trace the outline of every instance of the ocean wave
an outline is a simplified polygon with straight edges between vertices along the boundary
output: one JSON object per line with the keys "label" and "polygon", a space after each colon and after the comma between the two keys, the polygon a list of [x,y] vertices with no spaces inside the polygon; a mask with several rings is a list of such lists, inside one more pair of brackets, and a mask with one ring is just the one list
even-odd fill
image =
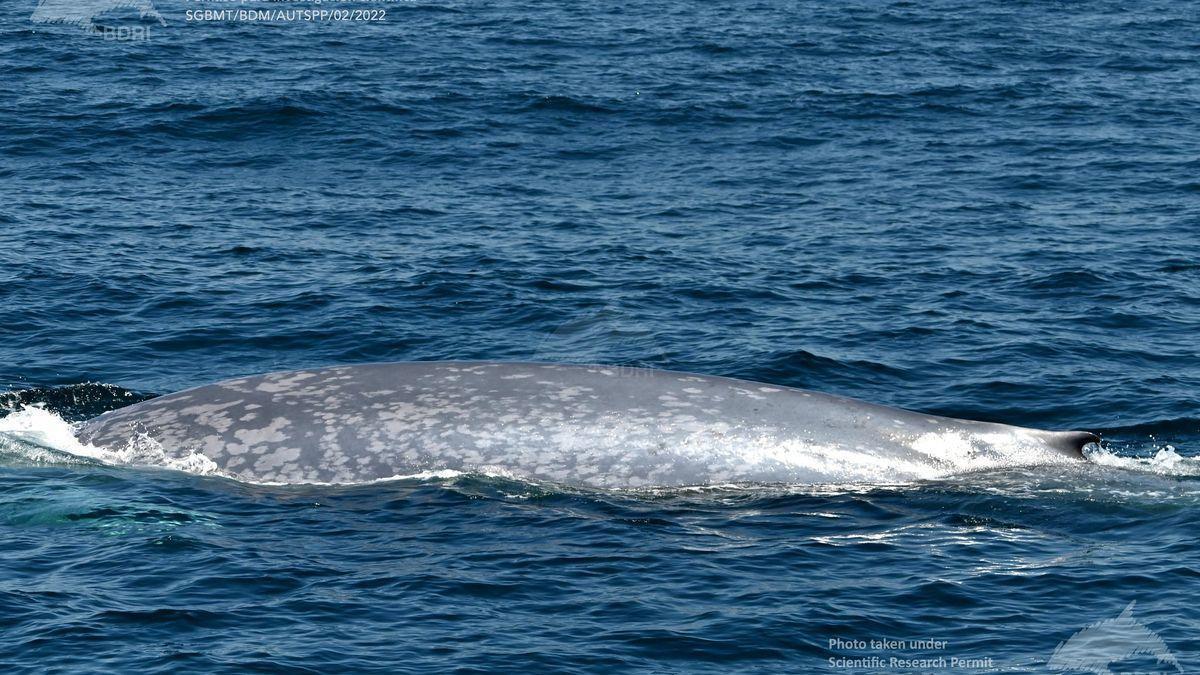
{"label": "ocean wave", "polygon": [[1103,436],[1140,437],[1148,437],[1152,439],[1158,437],[1192,437],[1200,435],[1200,418],[1189,416],[1166,418],[1122,426],[1105,427],[1095,430]]}

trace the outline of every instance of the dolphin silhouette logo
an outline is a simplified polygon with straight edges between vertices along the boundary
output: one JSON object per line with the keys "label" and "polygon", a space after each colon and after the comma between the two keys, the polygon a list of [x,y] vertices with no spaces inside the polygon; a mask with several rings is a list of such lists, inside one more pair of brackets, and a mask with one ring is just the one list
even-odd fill
{"label": "dolphin silhouette logo", "polygon": [[1050,669],[1061,671],[1082,671],[1095,673],[1099,675],[1111,675],[1110,666],[1136,656],[1154,656],[1158,664],[1172,666],[1175,672],[1184,672],[1180,664],[1159,635],[1134,618],[1132,614],[1136,601],[1131,601],[1117,617],[1100,621],[1085,627],[1057,646],[1047,664]]}
{"label": "dolphin silhouette logo", "polygon": [[166,26],[165,18],[156,10],[151,0],[40,0],[30,19],[35,23],[57,23],[78,25],[89,31],[96,30],[94,18],[107,12],[122,9],[136,9],[141,19],[149,18],[157,20],[161,26]]}

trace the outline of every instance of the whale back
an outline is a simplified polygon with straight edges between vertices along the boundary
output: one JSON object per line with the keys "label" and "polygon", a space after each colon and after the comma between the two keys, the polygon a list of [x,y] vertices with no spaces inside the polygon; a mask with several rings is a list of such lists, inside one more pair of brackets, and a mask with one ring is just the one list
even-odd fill
{"label": "whale back", "polygon": [[1091,436],[1077,432],[1050,432],[922,414],[828,394],[727,378],[630,367],[488,362],[419,362],[336,367],[275,373],[235,379],[160,397],[101,415],[81,426],[81,441],[113,449],[134,441],[155,443],[171,454],[202,453],[233,477],[266,482],[352,483],[439,470],[481,471],[601,487],[627,487],[748,482],[822,482],[859,479],[888,480],[933,476],[979,466],[979,461],[1028,463],[1074,455]]}

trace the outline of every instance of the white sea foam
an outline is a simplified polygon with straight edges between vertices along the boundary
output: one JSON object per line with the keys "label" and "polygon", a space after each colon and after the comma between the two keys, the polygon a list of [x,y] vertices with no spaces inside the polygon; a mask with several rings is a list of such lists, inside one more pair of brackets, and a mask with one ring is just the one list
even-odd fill
{"label": "white sea foam", "polygon": [[1200,457],[1181,456],[1173,446],[1168,445],[1158,449],[1154,457],[1131,457],[1114,454],[1110,448],[1102,448],[1088,455],[1088,459],[1096,464],[1128,470],[1144,472],[1165,476],[1187,477],[1200,475]]}
{"label": "white sea foam", "polygon": [[32,462],[63,463],[72,458],[98,460],[96,449],[79,443],[70,424],[54,413],[39,406],[25,406],[0,419],[0,446],[6,454],[15,455]]}
{"label": "white sea foam", "polygon": [[[362,481],[352,485],[367,485],[408,480],[421,481],[450,480],[473,474],[500,477],[506,477],[499,474],[493,474],[483,471],[467,472],[449,469],[424,471],[410,474],[398,474],[386,477]],[[333,487],[350,484],[313,481],[306,481],[302,483],[271,481],[260,481],[250,480],[240,476],[228,476],[237,480],[258,485],[282,487],[292,485],[299,485]]]}
{"label": "white sea foam", "polygon": [[140,466],[172,469],[199,475],[225,475],[211,459],[199,453],[169,454],[157,442],[145,437],[133,437],[126,446],[117,450],[109,450],[80,442],[76,436],[74,426],[55,413],[37,405],[24,407],[0,419],[0,447],[4,452],[17,455],[25,460],[40,463],[71,463],[70,459],[90,461],[108,465]]}

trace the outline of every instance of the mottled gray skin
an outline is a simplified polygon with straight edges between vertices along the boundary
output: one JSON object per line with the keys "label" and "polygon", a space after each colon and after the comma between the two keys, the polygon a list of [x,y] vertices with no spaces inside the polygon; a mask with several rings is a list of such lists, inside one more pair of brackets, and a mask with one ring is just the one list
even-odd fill
{"label": "mottled gray skin", "polygon": [[157,441],[169,455],[204,454],[229,475],[261,483],[355,483],[442,470],[497,472],[518,477],[600,487],[676,486],[739,483],[810,483],[905,480],[988,466],[1079,458],[1082,446],[1097,438],[1082,432],[1048,432],[920,414],[838,396],[726,378],[627,367],[487,362],[418,362],[336,367],[246,377],[183,391],[103,414],[81,426],[80,441],[118,450],[137,438]]}

